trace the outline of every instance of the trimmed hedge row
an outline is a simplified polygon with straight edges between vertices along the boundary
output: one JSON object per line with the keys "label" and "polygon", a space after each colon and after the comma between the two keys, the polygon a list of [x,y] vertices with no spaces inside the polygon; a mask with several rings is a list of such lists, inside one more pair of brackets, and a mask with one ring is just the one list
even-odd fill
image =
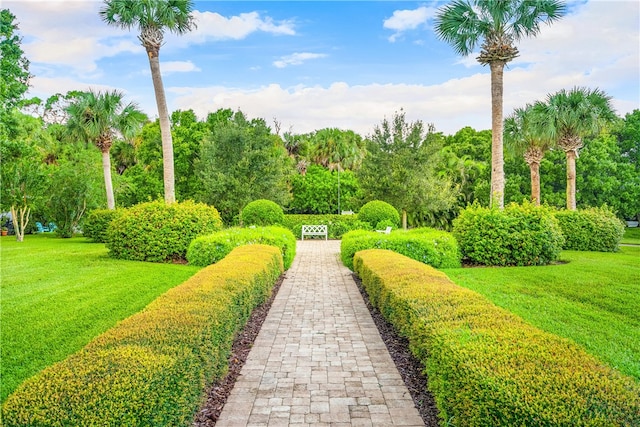
{"label": "trimmed hedge row", "polygon": [[203,269],[184,283],[163,294],[139,313],[128,318],[92,341],[83,349],[24,382],[2,405],[3,426],[56,426],[67,425],[86,426],[109,425],[116,426],[191,425],[195,412],[200,406],[206,386],[224,375],[227,370],[231,346],[237,332],[243,327],[254,307],[266,300],[283,269],[281,255],[275,247],[262,245],[251,245],[236,249],[219,263]]}
{"label": "trimmed hedge row", "polygon": [[225,257],[236,247],[249,244],[264,244],[277,247],[281,251],[285,270],[289,269],[295,256],[296,250],[296,239],[290,231],[281,227],[273,226],[269,227],[245,228],[234,227],[210,235],[198,237],[191,242],[187,252],[187,259],[190,264],[201,266],[206,266],[217,262]]}
{"label": "trimmed hedge row", "polygon": [[328,239],[340,239],[343,235],[349,231],[362,229],[367,230],[372,230],[372,226],[368,223],[363,222],[359,220],[357,215],[340,215],[336,214],[318,215],[294,214],[286,214],[283,226],[289,229],[297,238],[301,238],[301,233],[302,225],[309,225],[324,224],[328,226]]}
{"label": "trimmed hedge row", "polygon": [[221,229],[222,223],[218,211],[213,207],[205,204],[188,201],[168,205],[163,201],[156,201],[141,204],[122,210],[117,221],[110,222],[107,233],[107,247],[111,256],[116,258],[141,261],[160,262],[180,261],[185,259],[188,247],[192,240],[198,236],[212,233]]}
{"label": "trimmed hedge row", "polygon": [[437,268],[453,268],[461,266],[461,257],[456,240],[450,233],[429,228],[420,228],[407,231],[401,230],[396,230],[387,235],[375,232],[358,230],[347,233],[343,236],[341,243],[341,258],[344,265],[353,270],[353,258],[356,252],[366,249],[387,249],[404,255],[410,258]]}
{"label": "trimmed hedge row", "polygon": [[520,266],[545,265],[558,259],[564,240],[562,232],[550,208],[526,202],[521,205],[511,203],[502,210],[474,205],[466,207],[453,222],[453,234],[458,241],[464,259],[473,264],[493,266]]}
{"label": "trimmed hedge row", "polygon": [[494,305],[480,294],[456,285],[442,272],[390,251],[366,250],[357,253],[354,260],[355,271],[360,276],[371,301],[400,333],[409,339],[411,352],[423,361],[442,421],[459,426],[640,426],[640,385],[632,379],[604,365],[574,343],[531,326],[509,312]]}
{"label": "trimmed hedge row", "polygon": [[91,239],[95,242],[102,243],[106,243],[107,239],[107,233],[108,227],[111,221],[120,215],[121,210],[95,209],[90,212],[85,219],[83,225],[83,236]]}
{"label": "trimmed hedge row", "polygon": [[562,248],[567,250],[588,251],[614,252],[618,250],[619,244],[624,234],[625,228],[625,224],[609,209],[605,207],[601,208],[593,208],[570,211],[564,210],[555,212],[555,216],[559,223],[561,229],[565,238],[565,243]]}

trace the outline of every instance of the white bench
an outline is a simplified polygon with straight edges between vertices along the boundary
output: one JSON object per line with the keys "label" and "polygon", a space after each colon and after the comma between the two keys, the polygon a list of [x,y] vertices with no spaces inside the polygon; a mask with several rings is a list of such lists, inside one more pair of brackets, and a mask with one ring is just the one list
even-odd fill
{"label": "white bench", "polygon": [[302,225],[302,239],[303,241],[305,236],[324,236],[326,241],[328,238],[328,230],[327,225]]}
{"label": "white bench", "polygon": [[389,226],[384,230],[376,230],[376,232],[386,234],[390,234],[392,230],[392,228],[393,227]]}

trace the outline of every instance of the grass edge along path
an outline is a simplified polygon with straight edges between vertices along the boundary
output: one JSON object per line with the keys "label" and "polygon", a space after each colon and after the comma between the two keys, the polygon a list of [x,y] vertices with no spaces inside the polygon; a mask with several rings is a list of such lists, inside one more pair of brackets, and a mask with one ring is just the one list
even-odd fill
{"label": "grass edge along path", "polygon": [[104,244],[94,243],[85,238],[62,239],[50,234],[27,235],[24,242],[18,243],[13,236],[2,237],[0,250],[2,278],[1,286],[0,335],[1,380],[0,403],[23,381],[53,363],[61,360],[80,349],[92,339],[115,325],[123,319],[139,311],[164,292],[191,277],[200,267],[118,260],[109,257]]}
{"label": "grass edge along path", "polygon": [[603,364],[580,347],[568,340],[533,327],[515,315],[495,305],[478,293],[454,284],[444,273],[399,254],[385,250],[374,249],[356,252],[354,266],[371,301],[409,342],[411,350],[424,364],[442,421],[461,427],[469,426],[556,425],[597,426],[608,425],[632,426],[640,424],[640,383]]}
{"label": "grass edge along path", "polygon": [[568,263],[558,265],[531,267],[441,269],[458,285],[480,293],[497,305],[519,316],[529,323],[543,330],[570,339],[583,347],[587,352],[623,373],[634,377],[640,381],[640,247],[621,247],[618,253],[563,251],[560,257]]}
{"label": "grass edge along path", "polygon": [[226,373],[231,347],[236,334],[246,322],[254,308],[266,300],[283,270],[282,256],[278,248],[264,245],[249,245],[236,248],[223,260],[202,270],[185,282],[161,295],[142,311],[128,318],[92,341],[83,349],[22,383],[2,406],[2,416],[5,427],[27,425],[187,425],[193,421],[193,415],[203,401],[206,386]]}

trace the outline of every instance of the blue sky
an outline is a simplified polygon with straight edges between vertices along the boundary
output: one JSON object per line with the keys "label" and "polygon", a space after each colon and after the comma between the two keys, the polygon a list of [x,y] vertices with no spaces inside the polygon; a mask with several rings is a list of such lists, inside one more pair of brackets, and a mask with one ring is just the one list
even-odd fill
{"label": "blue sky", "polygon": [[[262,117],[270,123],[277,119],[283,131],[302,133],[328,127],[351,129],[367,136],[384,117],[388,117],[403,107],[409,119],[434,123],[437,130],[450,135],[466,125],[479,129],[490,129],[489,69],[476,63],[475,56],[460,58],[449,45],[437,39],[433,30],[433,15],[446,2],[366,1],[196,1],[194,14],[198,28],[181,38],[167,33],[160,57],[169,110],[192,109],[201,117],[220,108],[240,109],[251,117]],[[577,86],[598,87],[610,94],[620,116],[640,107],[640,3],[635,1],[569,1],[569,15],[551,26],[543,26],[540,36],[519,42],[520,57],[510,63],[505,73],[505,114],[563,88]],[[11,9],[19,23],[23,49],[32,66],[31,95],[45,98],[54,93],[92,88],[96,90],[120,89],[129,101],[135,101],[153,118],[157,113],[146,55],[135,34],[105,25],[97,14],[103,2],[92,0],[39,1],[25,0],[3,0],[1,7]]]}

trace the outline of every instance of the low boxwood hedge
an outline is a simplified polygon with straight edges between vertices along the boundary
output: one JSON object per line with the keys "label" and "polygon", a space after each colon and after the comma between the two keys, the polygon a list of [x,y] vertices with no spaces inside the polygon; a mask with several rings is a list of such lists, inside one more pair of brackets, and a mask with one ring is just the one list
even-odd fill
{"label": "low boxwood hedge", "polygon": [[232,344],[236,334],[246,322],[253,308],[265,301],[283,270],[281,255],[275,247],[263,245],[252,245],[237,248],[223,260],[200,271],[184,283],[163,294],[139,313],[130,317],[90,342],[85,348],[24,382],[2,405],[3,426],[170,426],[191,425],[195,413],[203,401],[205,388],[226,373]]}
{"label": "low boxwood hedge", "polygon": [[122,210],[116,221],[110,221],[108,229],[106,243],[110,256],[122,259],[155,262],[185,261],[188,247],[192,240],[198,236],[212,233],[221,229],[222,223],[219,213],[213,206],[189,201],[167,205],[164,201],[156,201],[141,204]]}
{"label": "low boxwood hedge", "polygon": [[555,216],[558,221],[565,239],[563,249],[570,250],[612,252],[617,251],[625,230],[625,225],[621,220],[616,217],[615,213],[606,207],[583,209],[573,211],[563,210],[555,212]]}
{"label": "low boxwood hedge", "polygon": [[388,234],[358,230],[347,233],[343,236],[341,243],[341,258],[344,265],[353,270],[353,257],[356,252],[365,249],[388,249],[404,255],[410,258],[437,268],[448,268],[461,267],[461,258],[456,239],[448,232],[427,228],[420,228],[407,231],[403,230],[396,230]]}
{"label": "low boxwood hedge", "polygon": [[550,208],[542,206],[537,206],[525,201],[522,205],[511,203],[502,210],[474,205],[466,207],[453,222],[453,234],[457,239],[464,260],[472,264],[492,266],[519,266],[546,265],[558,259],[564,240],[561,230]]}
{"label": "low boxwood hedge", "polygon": [[511,313],[494,305],[480,294],[456,285],[443,273],[396,253],[380,250],[366,250],[355,254],[354,266],[372,303],[402,335],[408,338],[411,351],[423,363],[443,424],[459,426],[640,426],[640,385],[634,380],[604,365],[573,342],[535,328]]}
{"label": "low boxwood hedge", "polygon": [[373,230],[372,226],[368,223],[363,222],[359,220],[357,215],[342,215],[334,214],[318,215],[296,214],[286,214],[283,226],[289,229],[297,238],[301,238],[301,233],[302,225],[321,225],[323,224],[328,226],[328,239],[339,239],[347,232],[353,230]]}
{"label": "low boxwood hedge", "polygon": [[217,262],[222,259],[236,247],[249,244],[265,244],[277,247],[281,252],[283,257],[284,267],[287,271],[290,267],[296,254],[296,239],[290,231],[281,227],[272,226],[270,227],[244,228],[237,227],[226,229],[216,233],[196,238],[191,243],[187,252],[187,259],[190,264],[201,266],[206,266]]}

